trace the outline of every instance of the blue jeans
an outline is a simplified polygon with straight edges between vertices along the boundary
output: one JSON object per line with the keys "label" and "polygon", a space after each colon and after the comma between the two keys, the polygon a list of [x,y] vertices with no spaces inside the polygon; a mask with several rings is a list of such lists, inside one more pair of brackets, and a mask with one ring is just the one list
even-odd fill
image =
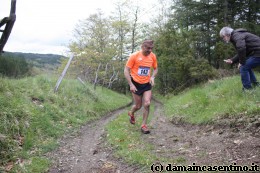
{"label": "blue jeans", "polygon": [[258,57],[249,57],[246,61],[246,63],[240,67],[241,80],[244,88],[247,89],[251,89],[252,87],[251,83],[256,83],[257,81],[257,80],[253,71],[251,70],[254,68],[258,66],[260,66],[260,58]]}

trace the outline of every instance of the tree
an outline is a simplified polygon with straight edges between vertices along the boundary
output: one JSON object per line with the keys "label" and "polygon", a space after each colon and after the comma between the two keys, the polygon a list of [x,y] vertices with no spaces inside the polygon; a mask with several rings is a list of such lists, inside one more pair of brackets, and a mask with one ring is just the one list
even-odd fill
{"label": "tree", "polygon": [[85,20],[79,22],[74,32],[74,41],[72,41],[69,47],[71,51],[76,55],[68,74],[72,71],[79,75],[84,76],[83,79],[87,80],[96,86],[98,84],[103,86],[107,86],[111,88],[115,88],[118,90],[125,91],[126,83],[123,73],[125,62],[131,53],[137,49],[138,44],[143,37],[141,32],[142,26],[138,19],[140,12],[138,6],[134,6],[128,1],[120,1],[115,4],[116,6],[114,13],[109,17],[105,17],[100,9],[97,13],[91,15]]}
{"label": "tree", "polygon": [[3,49],[10,35],[14,24],[16,20],[16,0],[12,0],[11,3],[11,8],[9,17],[6,17],[0,20],[0,28],[5,25],[4,30],[0,30],[0,32],[3,32],[0,39],[0,55],[3,51]]}
{"label": "tree", "polygon": [[26,62],[25,58],[21,57],[14,57],[7,55],[2,54],[1,56],[0,54],[0,74],[4,76],[18,78],[29,74],[31,69],[30,65]]}
{"label": "tree", "polygon": [[[77,75],[80,75],[85,77],[84,79],[90,82],[97,82],[96,73],[101,72],[98,74],[102,74],[100,64],[104,65],[111,61],[115,54],[115,50],[113,46],[113,40],[111,36],[112,34],[110,28],[111,25],[109,20],[103,15],[102,11],[99,11],[95,14],[91,14],[85,21],[80,21],[76,28],[74,32],[75,36],[75,40],[69,45],[71,52],[75,53],[75,58],[72,64],[72,67],[70,71],[76,71]],[[103,77],[98,76],[103,80]]]}
{"label": "tree", "polygon": [[221,27],[229,25],[235,28],[242,27],[246,28],[255,33],[259,33],[259,16],[260,18],[259,11],[259,0],[245,0],[241,1],[231,0],[199,0],[195,1],[187,0],[173,0],[174,4],[172,7],[175,11],[172,16],[172,20],[174,20],[176,28],[180,29],[185,28],[188,30],[192,30],[197,32],[196,44],[197,55],[207,59],[210,64],[216,67],[219,67],[218,62],[219,57],[214,57],[218,54],[215,52],[215,46],[217,42],[221,41],[218,33]]}

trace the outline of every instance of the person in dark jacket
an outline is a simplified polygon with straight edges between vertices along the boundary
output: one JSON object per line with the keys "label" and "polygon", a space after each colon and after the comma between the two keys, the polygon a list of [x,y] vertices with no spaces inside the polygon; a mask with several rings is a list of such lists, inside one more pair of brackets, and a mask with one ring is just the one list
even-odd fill
{"label": "person in dark jacket", "polygon": [[260,66],[260,37],[249,32],[245,29],[237,29],[235,30],[229,27],[223,27],[220,31],[220,36],[226,43],[231,42],[234,46],[237,52],[237,54],[232,58],[224,60],[226,63],[231,64],[239,63],[238,67],[240,71],[241,79],[243,87],[243,90],[252,89],[252,86],[260,86],[259,82],[258,82],[252,69],[258,66]]}

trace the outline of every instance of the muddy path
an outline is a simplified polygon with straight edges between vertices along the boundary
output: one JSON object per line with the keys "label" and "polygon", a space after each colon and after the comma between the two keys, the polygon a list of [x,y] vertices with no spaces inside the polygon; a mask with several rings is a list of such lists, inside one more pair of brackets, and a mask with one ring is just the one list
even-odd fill
{"label": "muddy path", "polygon": [[126,111],[125,107],[119,109],[112,112],[98,120],[83,126],[77,134],[73,134],[70,136],[66,136],[60,140],[60,147],[55,151],[46,155],[50,158],[55,162],[48,172],[51,173],[88,173],[115,172],[119,173],[121,171],[127,173],[140,172],[142,169],[137,165],[131,165],[124,163],[124,161],[113,156],[113,149],[106,142],[105,137],[105,133],[104,128],[107,123],[111,121],[119,115]]}
{"label": "muddy path", "polygon": [[255,164],[260,165],[260,154],[259,117],[258,120],[258,124],[255,125],[253,129],[249,130],[241,126],[233,128],[215,125],[198,126],[181,123],[167,119],[164,115],[162,105],[158,103],[156,103],[155,115],[151,122],[151,125],[154,129],[150,136],[144,136],[148,141],[154,145],[154,152],[159,156],[165,157],[174,160],[174,163],[163,163],[168,164],[176,165],[180,164],[185,165],[210,165],[214,166],[225,165],[230,165],[234,163],[237,165],[250,165]]}
{"label": "muddy path", "polygon": [[[149,125],[151,129],[151,134],[147,135],[142,135],[143,139],[154,146],[153,152],[158,156],[172,160],[172,163],[156,163],[154,164],[169,165],[167,164],[176,165],[210,165],[214,166],[225,165],[230,165],[234,163],[238,165],[260,165],[260,150],[259,123],[253,130],[259,133],[253,133],[242,128],[241,129],[216,126],[197,126],[175,122],[165,117],[163,110],[163,106],[160,102],[154,101],[155,106],[155,110]],[[104,117],[81,128],[78,134],[63,138],[60,142],[60,147],[55,152],[51,153],[48,157],[52,158],[55,162],[49,173],[123,173],[137,173],[150,172],[150,170],[146,170],[138,165],[130,165],[124,162],[124,160],[113,156],[113,150],[106,141],[104,128],[107,123],[115,118],[126,110],[126,108],[122,108],[104,116]]]}

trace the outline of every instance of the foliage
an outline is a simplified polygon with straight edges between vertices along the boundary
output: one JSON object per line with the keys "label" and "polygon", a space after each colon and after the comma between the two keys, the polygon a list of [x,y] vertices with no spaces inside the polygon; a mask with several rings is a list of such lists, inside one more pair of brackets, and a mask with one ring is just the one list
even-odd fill
{"label": "foliage", "polygon": [[[1,55],[4,57],[5,61],[6,62],[0,63],[0,71],[2,70],[6,71],[11,72],[18,68],[23,70],[22,71],[18,71],[18,73],[25,73],[19,76],[30,75],[37,75],[37,74],[53,72],[57,69],[63,59],[67,59],[66,58],[60,55],[50,54],[39,54],[31,53],[11,52],[5,52]],[[13,67],[4,65],[4,63],[6,63],[9,62],[9,64],[18,64],[16,65],[12,65],[16,67]],[[3,73],[2,74],[6,76],[15,77],[12,75],[7,75]]]}
{"label": "foliage", "polygon": [[29,74],[31,67],[26,61],[25,59],[21,57],[19,58],[15,58],[11,56],[5,55],[0,55],[0,74],[3,76],[11,77],[15,77],[15,78],[24,76]]}
{"label": "foliage", "polygon": [[[77,80],[64,79],[57,93],[53,92],[56,79],[50,76],[38,76],[36,77],[30,77],[17,80],[11,79],[0,78],[0,145],[1,149],[0,156],[0,173],[5,169],[4,165],[9,165],[13,168],[11,172],[30,172],[29,170],[35,170],[31,172],[44,172],[50,163],[43,155],[57,147],[57,140],[66,133],[70,133],[80,127],[81,125],[98,118],[108,112],[131,102],[130,98],[111,91],[97,87],[95,92],[90,88],[89,84],[83,85]],[[22,161],[23,164],[14,164]]]}
{"label": "foliage", "polygon": [[157,87],[160,88],[160,93],[164,95],[170,92],[177,92],[195,84],[206,81],[211,78],[216,77],[216,72],[203,57],[198,57],[195,52],[193,48],[195,45],[192,44],[192,40],[197,37],[195,32],[190,32],[185,30],[181,31],[177,31],[169,26],[168,30],[163,31],[161,35],[157,37],[156,50],[158,58],[159,70],[157,81]]}
{"label": "foliage", "polygon": [[55,65],[60,64],[61,59],[65,58],[64,57],[60,55],[52,54],[41,54],[31,53],[13,52],[6,52],[2,55],[11,56],[15,58],[24,58],[28,63],[32,63],[34,66],[39,67],[44,67],[45,64]]}
{"label": "foliage", "polygon": [[[87,19],[80,21],[75,30],[75,39],[71,43],[69,47],[76,57],[71,68],[68,73],[80,76],[86,81],[93,83],[94,87],[97,85],[108,87],[120,92],[126,92],[127,84],[123,74],[124,65],[130,53],[137,50],[140,41],[146,38],[151,38],[155,40],[155,47],[154,52],[157,56],[159,60],[159,74],[157,78],[159,82],[158,88],[165,88],[161,92],[165,93],[185,88],[197,83],[202,82],[215,76],[215,69],[227,68],[230,69],[222,60],[231,57],[236,53],[234,47],[230,44],[224,44],[219,35],[219,30],[224,26],[230,26],[236,28],[243,27],[258,35],[260,30],[259,19],[259,4],[257,0],[245,0],[241,1],[229,0],[199,0],[195,1],[185,0],[160,0],[160,5],[157,4],[152,10],[155,15],[149,23],[140,22],[140,17],[142,17],[142,8],[137,6],[129,0],[123,2],[119,1],[115,4],[115,11],[107,18],[101,11],[97,11],[97,13],[90,15]],[[199,68],[203,68],[201,74],[199,72]],[[114,74],[119,74],[115,77],[114,78]],[[211,68],[207,65],[215,67]]]}
{"label": "foliage", "polygon": [[214,55],[216,58],[214,62],[215,64],[214,66],[218,68],[224,68],[226,67],[224,63],[223,62],[224,59],[232,58],[233,55],[235,50],[234,49],[233,45],[232,44],[228,44],[223,42],[219,42],[217,43],[216,43]]}
{"label": "foliage", "polygon": [[73,73],[77,76],[81,76],[84,80],[94,84],[95,87],[98,84],[106,87],[111,85],[111,80],[117,80],[117,75],[119,72],[121,65],[117,63],[115,55],[116,53],[114,42],[114,39],[110,36],[112,35],[110,27],[111,25],[110,21],[106,18],[104,16],[100,10],[98,13],[92,15],[88,18],[80,23],[80,26],[75,29],[76,38],[74,42],[70,46],[71,51],[74,52],[75,56],[70,69],[68,73]]}
{"label": "foliage", "polygon": [[[155,27],[153,36],[156,42],[155,51],[159,60],[159,74],[157,78],[158,87],[161,94],[166,94],[169,92],[177,91],[198,83],[203,82],[216,76],[216,72],[214,68],[218,69],[223,68],[231,69],[222,61],[225,59],[230,58],[236,54],[235,50],[232,44],[228,44],[224,43],[219,36],[219,30],[224,26],[229,25],[235,28],[244,27],[254,33],[259,35],[259,15],[257,15],[260,7],[258,1],[247,1],[249,0],[239,1],[228,0],[206,1],[202,0],[198,1],[182,0],[173,0],[170,13],[166,14],[167,21],[162,27]],[[208,65],[215,67],[211,69]]]}
{"label": "foliage", "polygon": [[218,34],[221,27],[226,26],[230,26],[234,28],[238,28],[242,27],[247,29],[259,36],[260,27],[259,26],[260,19],[258,13],[260,9],[260,3],[256,0],[251,1],[247,0],[240,1],[230,0],[204,1],[174,0],[174,4],[172,7],[174,11],[169,21],[174,27],[176,30],[184,28],[191,31],[196,31],[198,37],[192,42],[196,42],[195,47],[197,53],[195,54],[201,55],[217,68],[221,66],[218,55],[223,55],[225,50],[215,49],[215,45],[221,42]]}
{"label": "foliage", "polygon": [[139,22],[141,7],[135,6],[129,1],[119,2],[119,1],[115,4],[116,8],[112,16],[106,17],[100,10],[90,16],[86,19],[79,22],[74,31],[75,37],[69,46],[70,50],[75,54],[75,58],[71,68],[68,72],[69,74],[74,73],[78,76],[81,76],[84,80],[94,84],[94,86],[99,85],[106,87],[111,88],[120,92],[125,92],[126,84],[123,73],[125,62],[131,53],[137,50],[139,47],[140,42],[144,37],[143,33],[144,25]]}

